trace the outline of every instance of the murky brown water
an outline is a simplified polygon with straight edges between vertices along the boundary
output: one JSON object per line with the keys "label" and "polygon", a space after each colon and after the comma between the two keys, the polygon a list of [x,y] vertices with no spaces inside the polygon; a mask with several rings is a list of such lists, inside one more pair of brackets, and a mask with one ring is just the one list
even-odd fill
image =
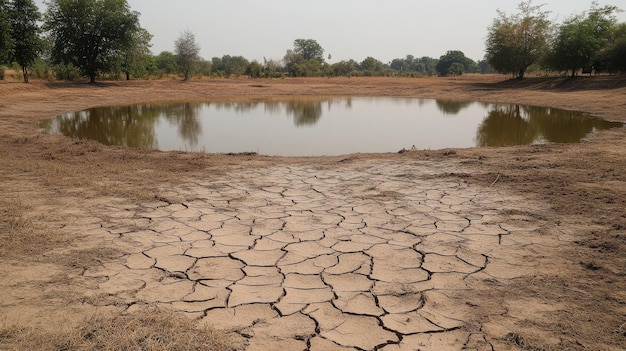
{"label": "murky brown water", "polygon": [[623,127],[622,123],[604,121],[579,112],[531,106],[417,99],[411,98],[333,98],[321,99],[303,98],[283,101],[211,102],[146,103],[137,105],[102,107],[64,114],[42,124],[47,131],[72,137],[93,139],[104,144],[172,150],[215,152],[255,152],[268,155],[299,156],[335,155],[364,152],[396,152],[403,148],[432,149],[484,146],[504,146],[551,142],[560,143],[578,142],[590,133],[603,129]]}

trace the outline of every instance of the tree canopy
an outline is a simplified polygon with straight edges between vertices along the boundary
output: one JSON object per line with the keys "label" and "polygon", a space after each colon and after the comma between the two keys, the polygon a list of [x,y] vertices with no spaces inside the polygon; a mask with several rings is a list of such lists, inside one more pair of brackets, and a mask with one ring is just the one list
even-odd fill
{"label": "tree canopy", "polygon": [[94,83],[98,74],[109,69],[119,56],[133,45],[133,36],[139,29],[138,13],[131,11],[126,0],[51,0],[48,4],[48,9],[45,15],[45,22],[44,29],[49,33],[52,43],[51,55],[54,62],[73,65],[79,68],[82,74],[89,77],[91,82]]}
{"label": "tree canopy", "polygon": [[462,51],[455,50],[451,51],[448,51],[445,55],[441,56],[436,66],[436,70],[440,76],[458,76],[468,72],[477,71],[476,63],[472,60],[466,57]]}
{"label": "tree canopy", "polygon": [[614,41],[607,47],[601,51],[599,58],[609,72],[626,72],[626,23],[622,23],[615,28],[614,35]]}
{"label": "tree canopy", "polygon": [[547,17],[549,12],[542,10],[543,5],[533,6],[531,0],[518,4],[519,13],[510,16],[498,9],[498,16],[489,28],[486,43],[486,59],[495,70],[501,73],[511,73],[520,78],[524,77],[529,66],[537,62],[546,51],[549,37],[550,22]]}
{"label": "tree canopy", "polygon": [[324,62],[324,50],[321,46],[316,40],[312,39],[296,39],[294,42],[294,53],[303,57],[307,61],[312,59],[320,62],[320,63]]}
{"label": "tree canopy", "polygon": [[152,36],[145,28],[138,28],[132,35],[131,39],[132,41],[128,47],[122,51],[119,58],[120,62],[120,68],[125,74],[126,80],[130,80],[131,74],[142,77],[150,64],[150,58],[153,56],[150,49]]}
{"label": "tree canopy", "polygon": [[0,64],[8,62],[13,51],[14,44],[12,34],[11,25],[9,21],[9,9],[7,0],[0,0]]}
{"label": "tree canopy", "polygon": [[194,34],[188,30],[184,30],[175,41],[175,53],[177,57],[178,66],[183,76],[184,80],[188,80],[193,73],[200,58],[199,54],[200,48],[196,41]]}
{"label": "tree canopy", "polygon": [[29,82],[28,69],[39,56],[43,43],[40,37],[40,29],[37,23],[41,18],[40,14],[37,7],[32,0],[14,0],[9,3],[9,21],[11,28],[11,32],[13,39],[13,48],[11,56],[22,68],[23,75],[25,83]]}
{"label": "tree canopy", "polygon": [[570,71],[574,77],[581,69],[585,72],[590,72],[594,69],[598,71],[604,69],[601,57],[603,49],[607,48],[614,42],[617,25],[617,20],[614,14],[618,9],[614,6],[608,6],[599,7],[595,1],[590,11],[586,14],[576,16],[564,22],[559,28],[553,44],[552,51],[547,61],[552,68],[563,71]]}

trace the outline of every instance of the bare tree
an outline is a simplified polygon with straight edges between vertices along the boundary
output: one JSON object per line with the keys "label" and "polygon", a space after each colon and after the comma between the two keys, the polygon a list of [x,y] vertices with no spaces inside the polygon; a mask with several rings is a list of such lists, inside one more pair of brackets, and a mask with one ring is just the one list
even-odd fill
{"label": "bare tree", "polygon": [[180,70],[183,75],[184,80],[188,80],[193,74],[200,59],[199,53],[200,49],[199,45],[196,42],[194,34],[188,30],[184,30],[175,42],[175,53],[177,57]]}

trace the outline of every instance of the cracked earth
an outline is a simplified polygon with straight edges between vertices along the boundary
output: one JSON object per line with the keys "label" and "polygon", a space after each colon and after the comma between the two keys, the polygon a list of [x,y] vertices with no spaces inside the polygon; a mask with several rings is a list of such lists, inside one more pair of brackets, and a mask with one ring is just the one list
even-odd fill
{"label": "cracked earth", "polygon": [[[121,238],[133,248],[120,261],[85,270],[81,275],[99,283],[86,295],[102,304],[126,305],[130,311],[142,304],[159,304],[187,313],[215,327],[234,330],[247,339],[247,350],[327,350],[338,349],[372,350],[461,349],[491,350],[493,346],[479,331],[467,327],[471,322],[473,304],[458,296],[458,290],[469,289],[475,280],[510,279],[533,273],[534,265],[525,263],[525,256],[559,244],[559,236],[542,237],[538,231],[552,229],[530,225],[525,210],[529,205],[527,200],[487,187],[474,186],[442,176],[459,169],[436,162],[416,161],[402,164],[378,162],[333,169],[294,165],[276,166],[266,169],[235,168],[223,178],[185,183],[176,188],[163,189],[157,200],[126,208],[110,205],[106,210],[106,219],[95,216],[87,234]],[[503,210],[515,213],[517,219],[504,221],[501,215]]]}

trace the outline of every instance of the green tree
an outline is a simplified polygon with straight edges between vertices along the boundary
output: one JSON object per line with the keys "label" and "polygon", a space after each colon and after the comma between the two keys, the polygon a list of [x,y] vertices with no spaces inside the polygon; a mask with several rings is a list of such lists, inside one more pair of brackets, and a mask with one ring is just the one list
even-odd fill
{"label": "green tree", "polygon": [[626,73],[626,23],[618,25],[614,34],[614,40],[600,55],[600,59],[606,67],[609,72],[617,72]]}
{"label": "green tree", "polygon": [[552,50],[549,61],[551,67],[560,70],[571,71],[572,76],[577,75],[580,69],[587,72],[591,72],[593,68],[597,71],[602,70],[600,56],[602,51],[610,46],[614,41],[614,35],[617,28],[617,20],[614,14],[619,10],[614,6],[609,6],[599,7],[596,1],[594,2],[591,9],[587,15],[582,15],[576,16],[566,21],[559,27],[557,35],[554,41]]}
{"label": "green tree", "polygon": [[44,28],[49,33],[52,40],[52,58],[55,63],[69,64],[78,67],[83,75],[90,78],[90,82],[94,83],[97,76],[101,73],[110,70],[112,65],[116,62],[116,58],[133,44],[133,36],[139,29],[138,13],[131,10],[126,0],[50,0],[47,11],[45,15]]}
{"label": "green tree", "polygon": [[493,67],[485,60],[479,60],[477,63],[477,65],[478,73],[485,74],[489,74],[494,72]]}
{"label": "green tree", "polygon": [[164,51],[155,57],[155,63],[157,67],[162,73],[167,74],[173,74],[179,71],[177,60],[175,55],[171,52],[167,51]]}
{"label": "green tree", "polygon": [[332,71],[335,76],[345,76],[350,77],[358,65],[358,63],[357,63],[353,60],[345,61],[347,60],[342,60],[342,61],[332,64],[331,67]]}
{"label": "green tree", "polygon": [[448,51],[445,55],[441,56],[438,62],[435,67],[437,72],[440,76],[457,75],[461,75],[466,72],[473,72],[476,65],[474,61],[466,57],[462,51],[452,50],[453,51]]}
{"label": "green tree", "polygon": [[197,64],[197,73],[202,76],[211,76],[212,72],[212,66],[210,61],[204,59],[200,59]]}
{"label": "green tree", "polygon": [[380,61],[372,57],[366,57],[359,65],[360,70],[363,71],[366,76],[369,76],[378,75],[382,74],[383,68],[383,63]]}
{"label": "green tree", "polygon": [[264,56],[264,65],[263,63],[264,70],[266,77],[272,78],[275,77],[280,77],[282,73],[281,72],[282,68],[281,63],[273,59],[266,59]]}
{"label": "green tree", "polygon": [[14,43],[12,35],[11,25],[9,21],[9,8],[7,0],[0,0],[0,65],[3,64],[8,63],[13,52]]}
{"label": "green tree", "polygon": [[519,78],[523,78],[528,67],[539,60],[546,51],[549,32],[550,23],[547,17],[549,12],[542,10],[543,5],[533,6],[531,0],[518,4],[519,13],[509,16],[498,9],[498,16],[489,28],[486,43],[486,60],[495,70],[501,73],[511,73]]}
{"label": "green tree", "polygon": [[29,80],[28,69],[38,57],[43,48],[43,42],[40,36],[40,29],[37,22],[42,18],[37,7],[32,0],[14,0],[9,3],[9,22],[11,26],[11,33],[14,45],[12,55],[12,59],[20,65],[22,69],[24,80],[27,84]]}
{"label": "green tree", "polygon": [[438,63],[438,59],[433,58],[426,56],[419,58],[418,62],[414,62],[413,66],[415,71],[429,75],[433,75],[436,74],[436,67]]}
{"label": "green tree", "polygon": [[121,67],[126,76],[126,80],[130,80],[131,74],[138,76],[143,76],[147,70],[151,56],[151,41],[153,36],[144,28],[138,28],[132,35],[132,44],[125,49],[121,54]]}
{"label": "green tree", "polygon": [[248,64],[245,70],[246,75],[247,75],[251,78],[261,78],[263,75],[264,68],[260,63],[255,60]]}
{"label": "green tree", "polygon": [[180,35],[175,42],[175,54],[176,54],[180,71],[183,75],[184,80],[188,80],[193,74],[197,64],[200,59],[199,52],[200,52],[200,48],[195,39],[195,35],[188,30],[184,30]]}
{"label": "green tree", "polygon": [[319,61],[320,63],[324,62],[324,50],[321,46],[316,40],[310,39],[296,39],[294,42],[294,52],[299,55],[303,57],[307,61],[313,59]]}
{"label": "green tree", "polygon": [[232,75],[238,76],[246,74],[246,69],[250,63],[247,59],[242,56],[237,56],[223,55],[222,60],[223,65],[222,67],[224,71],[226,76],[228,77]]}

